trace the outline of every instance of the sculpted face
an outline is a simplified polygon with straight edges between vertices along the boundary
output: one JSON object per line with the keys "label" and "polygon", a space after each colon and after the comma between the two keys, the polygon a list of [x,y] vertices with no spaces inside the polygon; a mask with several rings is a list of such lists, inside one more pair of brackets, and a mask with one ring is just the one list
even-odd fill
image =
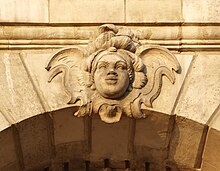
{"label": "sculpted face", "polygon": [[94,81],[97,91],[104,97],[112,99],[118,98],[122,96],[126,91],[129,85],[129,74],[127,68],[127,64],[125,60],[121,57],[116,54],[107,54],[109,55],[104,55],[97,63],[97,67],[94,74]]}

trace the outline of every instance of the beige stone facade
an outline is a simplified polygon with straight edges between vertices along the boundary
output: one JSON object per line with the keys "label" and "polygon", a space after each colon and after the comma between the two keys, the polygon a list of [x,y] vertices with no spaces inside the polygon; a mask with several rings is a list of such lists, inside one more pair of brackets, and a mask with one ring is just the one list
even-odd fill
{"label": "beige stone facade", "polygon": [[[101,169],[116,171],[126,170],[167,171],[220,171],[220,39],[220,0],[163,0],[92,0],[0,0],[0,122],[0,171],[38,171],[49,170],[58,171],[103,170]],[[144,119],[135,119],[123,115],[117,123],[108,124],[102,121],[98,115],[76,117],[72,114],[78,111],[80,103],[67,105],[69,98],[62,85],[62,77],[58,75],[52,82],[48,82],[49,73],[45,68],[54,54],[63,48],[78,46],[84,48],[99,35],[98,28],[103,24],[113,24],[120,29],[130,29],[139,40],[142,45],[158,45],[169,50],[177,59],[181,69],[174,73],[176,79],[174,85],[164,76],[159,96],[154,100],[150,109],[142,107],[142,112],[148,116]]]}

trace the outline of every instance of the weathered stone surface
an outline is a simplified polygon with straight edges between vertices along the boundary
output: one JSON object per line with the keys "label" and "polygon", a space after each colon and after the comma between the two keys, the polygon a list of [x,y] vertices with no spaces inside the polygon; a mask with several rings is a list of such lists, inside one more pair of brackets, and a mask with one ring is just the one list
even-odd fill
{"label": "weathered stone surface", "polygon": [[179,22],[182,20],[181,17],[181,0],[173,0],[167,1],[153,0],[155,1],[147,0],[143,1],[139,0],[127,0],[126,3],[126,22],[132,23],[136,23],[155,22]]}
{"label": "weathered stone surface", "polygon": [[210,127],[219,131],[220,131],[220,108],[217,108],[214,114],[213,112],[213,115],[215,116],[210,116],[213,118],[210,118],[210,122],[209,125]]}
{"label": "weathered stone surface", "polygon": [[91,150],[92,148],[90,159],[92,160],[90,161],[103,160],[107,158],[115,160],[123,161],[127,159],[128,159],[128,154],[129,126],[130,118],[124,117],[122,117],[120,122],[112,124],[107,124],[101,121],[98,117],[99,116],[94,116],[92,119],[92,140]]}
{"label": "weathered stone surface", "polygon": [[[32,49],[53,48],[60,48],[65,46],[76,45],[87,45],[90,40],[94,40],[97,35],[98,35],[97,26],[79,26],[81,25],[73,26],[61,26],[57,27],[49,26],[16,26],[10,25],[8,26],[0,26],[0,49]],[[138,36],[143,44],[149,43],[150,44],[159,44],[164,47],[178,50],[184,48],[184,51],[193,49],[210,50],[219,49],[220,39],[220,27],[215,25],[207,26],[204,25],[194,26],[185,25],[181,26],[155,26],[157,25],[147,26],[141,25],[139,26],[126,26],[127,28],[131,28]]]}
{"label": "weathered stone surface", "polygon": [[167,136],[169,129],[169,125],[170,117],[169,115],[165,115],[160,113],[153,112],[145,119],[137,120],[136,123],[136,130],[134,142],[135,146],[139,146],[146,147],[154,149],[159,149],[166,148],[167,144]]}
{"label": "weathered stone surface", "polygon": [[202,171],[219,171],[219,168],[216,167],[210,164],[205,161],[203,162]]}
{"label": "weathered stone surface", "polygon": [[37,90],[39,94],[43,104],[46,110],[49,111],[59,109],[68,106],[67,104],[68,100],[68,96],[66,94],[63,90],[61,82],[63,81],[59,75],[52,83],[48,84],[49,75],[46,70],[45,68],[48,60],[54,52],[51,50],[48,51],[42,51],[39,53],[30,52],[32,51],[22,54],[22,58],[24,62],[27,67],[29,73],[32,78],[33,82],[37,88]]}
{"label": "weathered stone surface", "polygon": [[205,126],[202,124],[187,119],[182,117],[177,117],[176,120],[172,134],[170,146],[169,151],[169,159],[177,164],[179,168],[191,168],[191,169],[198,165],[201,161],[199,160],[201,156],[201,151],[205,142],[204,141],[203,137],[205,133]]}
{"label": "weathered stone surface", "polygon": [[20,171],[19,167],[17,163],[12,163],[2,168],[1,169],[1,170],[6,171],[13,171],[11,170],[16,171]]}
{"label": "weathered stone surface", "polygon": [[181,41],[185,44],[190,43],[197,42],[198,45],[201,41],[205,42],[203,44],[210,42],[215,42],[217,46],[220,39],[220,26],[213,25],[205,26],[186,26],[188,25],[180,27],[182,28],[182,35],[181,35],[183,40]]}
{"label": "weathered stone surface", "polygon": [[[73,116],[74,111],[73,107],[72,108],[60,110],[53,112],[54,130],[54,135],[55,145],[63,144],[73,142],[85,141],[85,137],[84,132],[85,128],[84,127],[84,118],[78,118]],[[76,108],[75,111],[77,110]]]}
{"label": "weathered stone surface", "polygon": [[[179,26],[151,26],[137,27],[131,26],[131,27],[134,31],[137,36],[139,37],[140,41],[144,41],[142,42],[151,44],[150,40],[151,41],[165,41],[172,42],[173,39],[174,43],[176,41],[181,37],[180,28]],[[161,44],[163,43],[155,43],[157,44]],[[163,44],[165,45],[167,44],[165,43]]]}
{"label": "weathered stone surface", "polygon": [[6,170],[10,170],[5,168],[7,168],[11,167],[15,168],[17,164],[18,167],[18,160],[16,154],[16,147],[15,142],[13,136],[12,128],[8,128],[0,133],[0,169],[1,167],[0,171],[4,168]]}
{"label": "weathered stone surface", "polygon": [[9,123],[9,122],[1,112],[0,113],[0,131],[2,131],[10,126],[12,125]]}
{"label": "weathered stone surface", "polygon": [[36,168],[44,166],[45,167],[49,165],[52,154],[52,147],[51,143],[52,141],[51,128],[49,125],[50,123],[45,113],[45,115],[41,115],[30,118],[29,119],[19,123],[18,126],[19,135],[20,139],[21,147],[23,155],[24,160],[24,165],[25,169],[29,169]]}
{"label": "weathered stone surface", "polygon": [[136,160],[138,167],[140,167],[144,168],[144,166],[145,162],[149,162],[151,166],[151,169],[158,170],[165,167],[164,163],[165,164],[164,160],[166,159],[167,154],[168,136],[169,138],[170,129],[171,119],[169,115],[165,115],[160,113],[152,112],[146,119],[136,120],[136,128],[134,141],[135,155],[134,159]]}
{"label": "weathered stone surface", "polygon": [[219,131],[212,128],[211,128],[208,133],[207,139],[206,142],[205,150],[203,156],[203,160],[202,171],[215,171],[220,170],[220,162],[219,164],[220,158],[220,133]]}
{"label": "weathered stone surface", "polygon": [[0,3],[1,9],[0,18],[0,22],[27,22],[32,23],[37,22],[44,23],[48,23],[49,19],[48,12],[48,1],[46,0],[36,0],[38,1],[32,0],[10,0],[4,1],[6,0],[1,0]]}
{"label": "weathered stone surface", "polygon": [[18,54],[16,53],[4,52],[6,53],[0,53],[0,81],[1,79],[0,89],[5,91],[1,91],[0,94],[1,98],[0,99],[0,108],[3,114],[7,115],[8,120],[12,123],[15,123],[23,120],[30,117],[44,112],[44,111],[40,103],[37,95],[35,91],[27,73],[20,59]]}
{"label": "weathered stone surface", "polygon": [[[19,43],[19,41],[26,40],[26,42],[32,44],[38,44],[41,40],[45,40],[45,44],[49,46],[49,43],[55,43],[56,41],[60,41],[60,43],[69,42],[85,41],[85,44],[87,44],[89,40],[94,40],[99,33],[96,26],[85,26],[81,25],[52,27],[54,26],[18,26],[9,25],[5,26],[0,26],[0,33],[1,43],[5,39],[12,43],[15,42]],[[131,29],[136,34],[137,34],[140,40],[149,40],[147,39],[158,41],[168,41],[173,40],[177,41],[181,36],[180,31],[180,26],[146,26],[142,25],[140,26],[127,26],[125,27]],[[188,36],[190,36],[189,29],[195,34],[191,35],[191,36],[195,36],[198,30],[206,29],[213,33],[210,38],[214,37],[219,38],[219,34],[213,34],[218,31],[219,26],[212,26],[206,27],[208,26],[195,27],[185,26],[182,28],[186,28],[186,32],[183,32]],[[121,28],[125,26],[118,26]],[[199,33],[196,35],[199,36]],[[207,39],[210,37],[206,37]]]}
{"label": "weathered stone surface", "polygon": [[[60,161],[64,162],[71,159],[76,160],[83,159],[85,156],[86,143],[85,133],[84,118],[78,118],[73,116],[74,111],[78,110],[76,109],[70,108],[68,109],[59,110],[54,112],[53,111],[54,131],[54,140],[57,156],[56,156],[59,162]],[[83,161],[78,162],[80,163],[76,162],[75,165],[83,163]]]}
{"label": "weathered stone surface", "polygon": [[192,64],[192,67],[187,79],[175,111],[175,114],[194,120],[200,123],[206,123],[209,119],[219,104],[220,98],[220,69],[219,71],[220,56],[219,54],[207,55],[203,54],[199,54],[196,58]]}
{"label": "weathered stone surface", "polygon": [[67,27],[61,26],[57,27],[49,26],[29,26],[31,25],[25,26],[15,26],[10,25],[6,26],[0,26],[0,37],[2,40],[6,39],[10,39],[7,41],[12,42],[19,42],[19,39],[22,43],[22,40],[25,41],[30,44],[36,44],[40,42],[41,40],[45,40],[47,46],[50,43],[54,43],[55,41],[66,42],[64,41],[70,42],[82,40],[87,40],[87,41],[92,38],[96,35],[98,34],[96,26],[89,26],[91,27],[83,26],[65,26]]}
{"label": "weathered stone surface", "polygon": [[83,159],[85,156],[85,149],[84,151],[86,143],[81,141],[74,141],[76,142],[72,142],[63,144],[56,145],[56,159],[62,162],[65,162],[69,160]]}
{"label": "weathered stone surface", "polygon": [[180,92],[180,90],[181,88],[187,72],[191,63],[193,55],[187,54],[189,55],[183,54],[177,54],[174,56],[176,56],[180,64],[181,68],[177,75],[176,73],[175,76],[176,80],[174,85],[166,78],[164,76],[163,81],[163,87],[162,87],[160,96],[153,102],[153,107],[158,111],[160,111],[167,114],[171,114],[171,112],[174,106],[174,104],[177,99],[177,97]]}
{"label": "weathered stone surface", "polygon": [[202,3],[200,1],[188,0],[183,0],[183,18],[185,22],[219,22],[220,20],[220,15],[219,17],[220,9],[220,1],[218,0],[203,0]]}
{"label": "weathered stone surface", "polygon": [[[142,171],[148,170],[145,168],[148,168],[153,171],[163,171],[165,167],[164,162],[165,164],[164,159],[166,158],[167,150],[165,149],[153,149],[146,147],[140,147],[138,148],[137,149],[137,153],[141,155],[143,157],[141,158],[135,158],[137,159],[134,167],[139,171],[139,170]],[[146,167],[146,162],[150,163],[148,167]]]}
{"label": "weathered stone surface", "polygon": [[124,22],[124,0],[115,0],[109,1],[95,0],[91,1],[85,0],[73,0],[75,1],[67,0],[50,0],[50,22],[53,23],[106,23],[111,23]]}

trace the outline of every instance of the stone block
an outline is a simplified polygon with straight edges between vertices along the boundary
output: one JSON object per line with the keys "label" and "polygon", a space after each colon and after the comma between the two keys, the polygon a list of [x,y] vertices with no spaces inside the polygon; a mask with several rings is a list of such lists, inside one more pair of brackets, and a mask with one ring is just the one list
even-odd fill
{"label": "stone block", "polygon": [[212,128],[211,128],[208,133],[207,140],[206,139],[206,144],[203,156],[203,160],[202,171],[215,171],[220,170],[220,142],[220,133],[219,131]]}
{"label": "stone block", "polygon": [[40,26],[42,25],[35,26],[31,25],[19,26],[8,25],[6,26],[0,26],[0,38],[2,41],[6,39],[11,43],[16,42],[18,43],[23,41],[27,43],[32,44],[39,45],[40,42],[44,40],[45,41],[45,45],[55,44],[54,42],[58,41],[63,42],[67,41],[68,42],[72,42],[81,40],[86,42],[87,41],[91,39],[95,39],[96,36],[98,36],[98,26],[68,26],[61,26],[57,27],[51,26]]}
{"label": "stone block", "polygon": [[0,169],[3,171],[13,171],[11,170],[16,171],[20,171],[20,169],[18,165],[18,163],[10,163],[10,164]]}
{"label": "stone block", "polygon": [[183,18],[185,22],[210,22],[214,23],[217,22],[217,24],[220,20],[220,14],[219,16],[220,10],[220,0],[205,0],[201,1],[189,0],[183,0]]}
{"label": "stone block", "polygon": [[92,149],[91,153],[90,160],[93,161],[108,159],[123,161],[127,159],[128,159],[128,152],[129,128],[130,118],[126,117],[122,117],[119,123],[109,124],[102,122],[98,116],[94,116],[92,120],[92,138],[91,149]]}
{"label": "stone block", "polygon": [[210,164],[205,161],[203,162],[202,171],[219,171],[219,168],[217,168],[214,166]]}
{"label": "stone block", "polygon": [[211,128],[212,126],[212,128],[217,130],[220,131],[220,108],[217,108],[215,113],[214,111],[212,118],[210,118],[210,124],[209,124]]}
{"label": "stone block", "polygon": [[15,168],[17,164],[18,167],[18,161],[16,153],[16,147],[14,139],[13,134],[12,128],[7,128],[9,129],[6,129],[0,133],[0,170],[4,169],[6,170],[10,170],[6,168],[13,168],[11,167]]}
{"label": "stone block", "polygon": [[[85,128],[84,124],[85,122],[85,118],[80,118],[73,116],[74,112],[78,111],[77,110],[76,108],[66,108],[68,109],[64,109],[53,112],[54,130],[54,136],[56,152],[57,155],[56,158],[58,162],[60,161],[64,162],[68,161],[72,159],[75,161],[71,164],[70,169],[71,168],[74,167],[78,167],[78,163],[80,166],[85,161],[76,161],[78,160],[82,160],[85,156],[85,152],[87,148],[86,145]],[[75,163],[73,166],[72,165],[74,163]]]}
{"label": "stone block", "polygon": [[50,0],[50,22],[53,23],[120,23],[124,22],[124,0],[113,0],[109,1],[97,0],[90,1],[86,0],[73,0],[75,1],[67,0]]}
{"label": "stone block", "polygon": [[[208,25],[200,26],[192,26],[186,25],[181,27],[182,31],[182,42],[186,44],[188,43],[192,43],[190,44],[197,42],[204,41],[204,43],[208,43],[214,41],[212,40],[216,41],[216,44],[220,39],[220,26],[215,25],[211,25],[207,26]],[[189,41],[191,42],[186,42]]]}
{"label": "stone block", "polygon": [[11,125],[9,122],[1,112],[0,113],[0,131],[2,131],[7,128]]}
{"label": "stone block", "polygon": [[56,145],[56,159],[59,161],[65,162],[71,160],[83,159],[85,156],[85,149],[84,151],[86,143],[82,141],[74,141],[76,142],[72,142],[63,144]]}
{"label": "stone block", "polygon": [[165,115],[161,113],[152,112],[146,119],[142,119],[136,120],[136,127],[134,143],[135,146],[143,146],[154,149],[159,149],[166,148],[167,144],[166,139],[167,141],[167,136],[169,128],[170,121],[170,117],[169,115]]}
{"label": "stone block", "polygon": [[187,72],[191,63],[193,55],[187,54],[189,55],[183,54],[176,54],[177,60],[179,61],[181,68],[178,74],[175,74],[175,78],[176,78],[174,85],[165,77],[163,79],[163,84],[160,95],[159,96],[153,103],[153,107],[158,111],[168,114],[171,114],[171,112],[177,99],[177,97],[180,92],[180,90],[181,88]]}
{"label": "stone block", "polygon": [[0,22],[17,22],[40,23],[48,23],[49,19],[48,12],[48,1],[46,0],[10,0],[4,1],[6,0],[0,0],[1,11],[0,16]]}
{"label": "stone block", "polygon": [[[145,163],[148,162],[150,170],[155,171],[159,171],[164,169],[164,161],[166,157],[167,153],[167,149],[154,149],[142,146],[140,146],[136,148],[136,152],[141,156],[135,158],[136,161],[135,166],[136,169],[141,171],[145,171],[146,169]],[[141,157],[143,158],[138,158]]]}
{"label": "stone block", "polygon": [[[49,26],[29,26],[31,25],[25,26],[14,26],[10,25],[6,26],[0,26],[0,39],[4,40],[9,38],[11,43],[18,41],[17,42],[26,40],[26,42],[32,44],[36,44],[44,40],[46,45],[60,41],[61,43],[66,41],[69,42],[77,42],[77,40],[85,41],[87,43],[86,41],[93,40],[98,36],[98,28],[101,24],[97,26],[61,26],[57,27]],[[180,35],[180,31],[181,31],[179,26],[125,26],[130,29],[137,34],[140,40],[155,40],[162,41],[166,40],[168,41],[172,40],[177,41]],[[206,29],[213,32],[212,37],[218,36],[218,26],[215,27],[211,26]],[[194,32],[198,31],[199,27],[182,27],[187,29],[184,33],[190,36],[190,34],[187,34],[190,30]],[[123,28],[120,25],[119,28]]]}
{"label": "stone block", "polygon": [[177,117],[176,120],[173,130],[169,149],[169,160],[170,160],[177,164],[179,168],[189,168],[193,169],[195,167],[199,166],[201,161],[202,149],[203,151],[205,141],[204,139],[205,133],[206,135],[206,130],[205,126],[201,124],[191,120],[181,117]]}
{"label": "stone block", "polygon": [[23,120],[30,117],[44,112],[40,102],[32,84],[32,83],[18,54],[16,53],[10,52],[6,52],[4,53],[0,53],[0,80],[1,84],[0,85],[0,89],[4,91],[0,92],[1,99],[0,97],[0,108],[2,112],[5,115],[7,115],[7,119],[10,120],[11,123],[15,123]]}
{"label": "stone block", "polygon": [[[144,45],[146,43],[152,44],[153,43],[147,41],[151,41],[178,41],[178,40],[180,36],[180,27],[178,26],[158,26],[152,25],[154,26],[127,26],[127,28],[131,29],[134,33]],[[161,43],[156,43],[159,44]]]}
{"label": "stone block", "polygon": [[22,54],[22,58],[35,85],[45,108],[47,112],[48,111],[59,109],[68,106],[67,103],[69,99],[69,98],[66,93],[65,94],[64,88],[62,85],[62,80],[60,76],[56,77],[50,84],[48,81],[49,77],[49,73],[48,72],[45,68],[49,59],[50,59],[53,53],[53,51],[49,50],[45,51],[42,51],[37,53],[32,51]]}
{"label": "stone block", "polygon": [[167,1],[155,0],[154,1],[148,0],[127,0],[126,3],[126,22],[131,23],[137,23],[154,22],[152,23],[161,22],[181,22],[181,0],[171,0]]}
{"label": "stone block", "polygon": [[44,115],[39,115],[28,119],[18,124],[18,128],[21,146],[24,160],[24,164],[25,170],[30,170],[37,167],[38,168],[43,166],[47,166],[49,165],[52,154],[52,137],[50,128],[51,128],[49,124],[50,124],[49,120],[47,118],[46,114]]}
{"label": "stone block", "polygon": [[159,170],[164,167],[164,161],[166,157],[167,153],[168,138],[170,134],[170,125],[172,121],[172,120],[169,115],[167,115],[160,113],[153,112],[147,114],[151,114],[145,119],[136,120],[136,128],[134,142],[135,155],[135,159],[137,163],[137,167],[144,168],[145,162],[149,162],[150,164],[150,168],[152,169]]}
{"label": "stone block", "polygon": [[80,118],[73,116],[74,110],[73,108],[68,108],[70,109],[65,109],[53,112],[54,128],[54,133],[55,145],[63,144],[73,142],[85,141],[84,130],[84,118],[82,117]]}
{"label": "stone block", "polygon": [[215,109],[218,107],[220,99],[220,72],[219,68],[220,60],[220,54],[208,54],[210,55],[203,54],[199,54],[195,59],[192,64],[190,73],[187,76],[184,87],[180,96],[177,106],[175,110],[175,114],[194,120],[200,123],[206,123],[212,115]]}

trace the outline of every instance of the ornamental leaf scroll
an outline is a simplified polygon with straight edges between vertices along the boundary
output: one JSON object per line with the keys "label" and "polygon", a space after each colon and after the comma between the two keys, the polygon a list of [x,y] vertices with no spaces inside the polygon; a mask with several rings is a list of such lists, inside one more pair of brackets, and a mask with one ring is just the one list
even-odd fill
{"label": "ornamental leaf scroll", "polygon": [[81,116],[90,115],[98,113],[102,121],[109,123],[118,122],[123,114],[127,115],[128,117],[141,118],[146,117],[141,108],[142,104],[149,108],[152,108],[152,103],[160,94],[163,76],[165,76],[169,79],[171,83],[175,83],[175,77],[174,72],[178,71],[180,66],[176,58],[169,50],[158,45],[142,45],[135,36],[130,29],[118,29],[114,24],[106,24],[99,27],[100,35],[86,47],[73,46],[60,50],[52,56],[46,68],[50,72],[49,82],[53,80],[58,74],[62,74],[62,83],[69,98],[69,104],[73,104],[80,100],[80,109],[74,114],[77,116]]}

